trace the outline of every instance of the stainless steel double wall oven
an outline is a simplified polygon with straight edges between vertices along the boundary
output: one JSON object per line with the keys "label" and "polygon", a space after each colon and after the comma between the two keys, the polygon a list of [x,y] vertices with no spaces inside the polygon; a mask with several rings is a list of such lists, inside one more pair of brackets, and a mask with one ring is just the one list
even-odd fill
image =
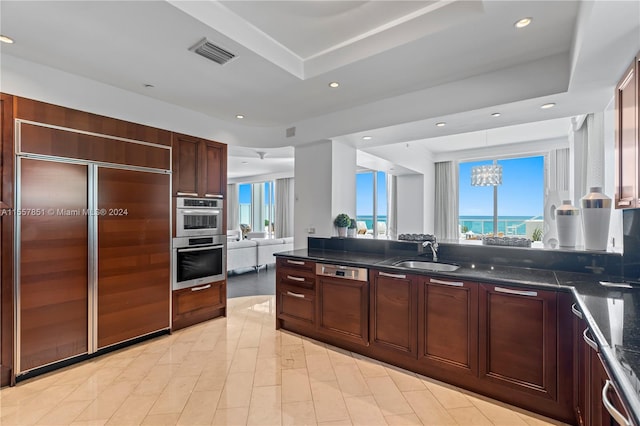
{"label": "stainless steel double wall oven", "polygon": [[222,280],[226,278],[226,236],[223,227],[223,200],[219,198],[177,198],[176,203],[176,237],[173,241],[173,289],[176,290]]}

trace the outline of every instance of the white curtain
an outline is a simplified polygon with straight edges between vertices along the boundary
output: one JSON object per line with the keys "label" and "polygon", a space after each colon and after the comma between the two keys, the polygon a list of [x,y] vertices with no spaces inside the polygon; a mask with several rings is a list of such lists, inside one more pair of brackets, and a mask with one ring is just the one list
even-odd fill
{"label": "white curtain", "polygon": [[387,174],[387,231],[389,239],[397,239],[397,176]]}
{"label": "white curtain", "polygon": [[556,190],[560,192],[569,192],[570,188],[570,152],[569,148],[563,148],[550,151],[549,156],[549,177],[548,188],[551,190]]}
{"label": "white curtain", "polygon": [[239,230],[239,193],[238,184],[233,183],[227,185],[227,197],[226,201],[227,205],[227,230]]}
{"label": "white curtain", "polygon": [[251,226],[251,230],[254,232],[264,232],[265,228],[264,219],[265,221],[265,213],[264,209],[265,199],[264,183],[263,182],[259,183],[252,183],[251,210],[251,217],[252,221]]}
{"label": "white curtain", "polygon": [[459,189],[459,170],[457,162],[450,161],[446,162],[439,162],[435,164],[435,236],[440,240],[459,240],[459,203],[458,199]]}
{"label": "white curtain", "polygon": [[274,224],[275,228],[275,238],[293,237],[294,233],[294,214],[293,210],[294,206],[294,178],[275,179],[275,200],[276,204],[275,213],[275,220]]}

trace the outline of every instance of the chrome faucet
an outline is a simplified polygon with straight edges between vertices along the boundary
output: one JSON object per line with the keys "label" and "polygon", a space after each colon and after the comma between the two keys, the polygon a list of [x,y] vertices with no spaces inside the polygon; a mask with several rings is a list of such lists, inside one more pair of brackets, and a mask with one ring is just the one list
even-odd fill
{"label": "chrome faucet", "polygon": [[439,247],[437,242],[435,241],[426,241],[421,245],[424,247],[429,247],[431,248],[433,261],[436,262],[438,261],[437,251],[438,247]]}

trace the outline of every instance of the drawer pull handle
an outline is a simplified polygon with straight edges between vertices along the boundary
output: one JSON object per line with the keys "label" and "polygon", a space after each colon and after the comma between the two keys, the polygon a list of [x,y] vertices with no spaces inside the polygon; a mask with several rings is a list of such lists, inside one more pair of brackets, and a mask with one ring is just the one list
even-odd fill
{"label": "drawer pull handle", "polygon": [[583,315],[582,314],[577,308],[575,302],[573,305],[572,303],[571,309],[574,315],[580,319],[583,319]]}
{"label": "drawer pull handle", "polygon": [[583,338],[586,343],[593,349],[597,352],[599,351],[598,345],[597,344],[593,339],[588,336],[589,330],[587,327],[583,332]]}
{"label": "drawer pull handle", "polygon": [[223,197],[223,195],[217,194],[213,194],[205,193],[204,196],[210,198],[215,198],[222,199]]}
{"label": "drawer pull handle", "polygon": [[619,424],[623,426],[631,426],[631,422],[620,413],[610,401],[608,397],[608,392],[612,385],[610,380],[607,380],[602,390],[602,400],[603,404],[609,413],[615,420]]}
{"label": "drawer pull handle", "polygon": [[187,192],[177,192],[176,194],[179,196],[198,196],[198,194],[197,193]]}
{"label": "drawer pull handle", "polygon": [[501,293],[516,295],[532,297],[536,297],[538,292],[534,291],[526,291],[516,290],[499,287],[495,287],[495,291]]}
{"label": "drawer pull handle", "polygon": [[291,260],[287,260],[287,263],[291,264],[304,266],[305,264],[305,262],[303,261],[297,261]]}
{"label": "drawer pull handle", "polygon": [[191,288],[191,291],[197,291],[204,290],[210,288],[211,288],[211,284],[209,284],[199,287],[195,287]]}
{"label": "drawer pull handle", "polygon": [[629,206],[631,205],[631,201],[629,200],[619,200],[618,203],[619,206]]}
{"label": "drawer pull handle", "polygon": [[300,282],[305,282],[305,278],[297,277],[289,275],[287,275],[287,279]]}
{"label": "drawer pull handle", "polygon": [[305,295],[303,294],[296,293],[289,291],[287,291],[287,295],[290,296],[298,298],[300,298],[304,299],[305,297]]}
{"label": "drawer pull handle", "polygon": [[382,276],[386,277],[402,279],[406,279],[406,275],[402,274],[395,274],[383,272],[379,272],[379,275]]}
{"label": "drawer pull handle", "polygon": [[430,278],[430,283],[446,285],[451,286],[459,287],[463,287],[465,283],[461,282],[446,281]]}

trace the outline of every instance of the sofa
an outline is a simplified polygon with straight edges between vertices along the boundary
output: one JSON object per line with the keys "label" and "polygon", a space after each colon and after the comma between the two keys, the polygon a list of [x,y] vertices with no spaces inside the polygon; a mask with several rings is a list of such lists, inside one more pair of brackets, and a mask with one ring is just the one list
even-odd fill
{"label": "sofa", "polygon": [[263,238],[246,239],[238,240],[232,238],[228,238],[227,245],[227,271],[238,271],[242,269],[252,268],[257,271],[261,265],[267,265],[275,263],[274,253],[293,250],[293,237],[288,237],[284,238],[275,238],[271,239]]}

